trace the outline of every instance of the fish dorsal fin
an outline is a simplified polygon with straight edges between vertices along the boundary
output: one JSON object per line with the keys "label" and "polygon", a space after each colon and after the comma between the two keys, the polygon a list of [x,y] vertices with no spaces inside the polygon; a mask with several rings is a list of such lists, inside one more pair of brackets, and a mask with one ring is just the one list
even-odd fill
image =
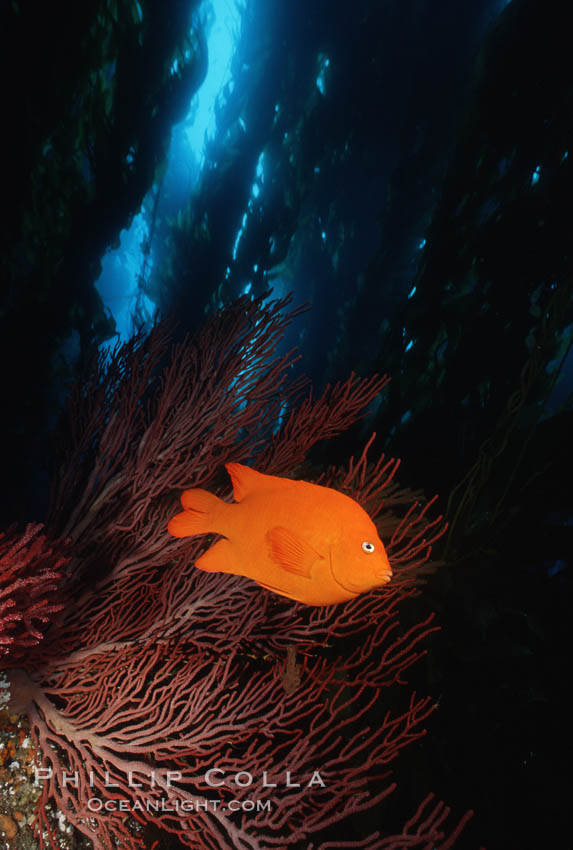
{"label": "fish dorsal fin", "polygon": [[288,572],[308,578],[311,578],[311,569],[314,563],[324,559],[310,545],[296,534],[281,526],[277,526],[270,529],[266,535],[267,542],[271,559],[277,563]]}
{"label": "fish dorsal fin", "polygon": [[227,471],[230,475],[233,487],[233,496],[236,502],[240,502],[244,497],[252,493],[271,488],[276,489],[277,485],[284,480],[275,476],[273,476],[261,473],[245,465],[234,462],[225,464]]}

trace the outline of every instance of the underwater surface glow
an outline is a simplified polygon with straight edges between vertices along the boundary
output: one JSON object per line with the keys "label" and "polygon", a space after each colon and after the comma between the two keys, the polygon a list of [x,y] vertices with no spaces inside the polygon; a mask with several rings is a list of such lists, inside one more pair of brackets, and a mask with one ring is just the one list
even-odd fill
{"label": "underwater surface glow", "polygon": [[535,185],[539,180],[540,172],[540,167],[541,166],[537,165],[532,175],[531,180],[531,185]]}
{"label": "underwater surface glow", "polygon": [[[200,19],[204,21],[207,16],[212,22],[206,33],[209,59],[207,75],[202,85],[193,98],[188,115],[185,120],[185,139],[194,156],[198,161],[201,168],[204,164],[205,142],[214,138],[216,131],[216,120],[215,109],[217,101],[223,94],[226,86],[231,84],[231,65],[240,33],[242,17],[246,4],[245,0],[204,0],[199,12]],[[192,125],[187,124],[193,110],[194,116]],[[245,131],[244,120],[241,125]]]}
{"label": "underwater surface glow", "polygon": [[318,59],[319,63],[319,71],[318,75],[316,79],[316,85],[321,95],[325,95],[326,91],[325,78],[326,72],[330,64],[330,60],[326,57],[320,54],[319,55]]}
{"label": "underwater surface glow", "polygon": [[[264,158],[264,151],[262,151],[258,157],[255,174],[256,179],[251,188],[251,194],[256,199],[259,197],[264,179],[264,170],[263,166]],[[236,261],[240,241],[243,235],[247,222],[247,215],[246,211],[243,215],[240,227],[238,231],[233,245],[232,256],[233,261]],[[248,203],[248,210],[252,213],[253,205],[251,198]]]}
{"label": "underwater surface glow", "polygon": [[[222,96],[226,86],[231,84],[231,64],[240,35],[242,19],[247,0],[204,0],[198,12],[201,20],[207,22],[206,31],[208,54],[208,70],[203,84],[193,97],[186,117],[173,131],[168,158],[169,162],[165,180],[174,180],[189,193],[205,164],[205,146],[216,134],[216,118],[215,109],[218,98]],[[152,208],[152,194],[158,190],[153,186],[148,193],[141,210],[134,218],[129,228],[121,230],[119,247],[109,251],[102,259],[102,270],[96,286],[106,309],[115,319],[117,337],[107,341],[100,348],[108,351],[118,338],[123,342],[129,339],[141,324],[150,324],[155,310],[155,303],[142,291],[146,281],[141,279],[144,262],[142,245],[150,235],[145,208]],[[151,250],[144,267],[147,276],[153,267],[153,254]],[[174,72],[178,69],[174,62]]]}
{"label": "underwater surface glow", "polygon": [[257,161],[256,170],[256,176],[258,180],[261,184],[264,183],[264,151],[262,151]]}

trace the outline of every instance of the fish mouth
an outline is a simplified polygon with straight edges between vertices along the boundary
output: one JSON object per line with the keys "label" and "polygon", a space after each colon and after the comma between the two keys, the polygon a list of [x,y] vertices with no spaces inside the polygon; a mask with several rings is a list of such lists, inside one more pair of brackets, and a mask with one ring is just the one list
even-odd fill
{"label": "fish mouth", "polygon": [[393,573],[391,571],[390,573],[386,572],[375,576],[381,583],[386,584],[390,582],[392,578]]}
{"label": "fish mouth", "polygon": [[[345,591],[356,596],[360,595],[366,588],[354,586],[347,586],[339,580],[335,574],[332,559],[332,549],[329,550],[329,567],[331,576],[334,582]],[[377,580],[379,580],[380,584],[386,584],[390,582],[393,574],[390,570],[390,573],[386,572],[375,576]]]}

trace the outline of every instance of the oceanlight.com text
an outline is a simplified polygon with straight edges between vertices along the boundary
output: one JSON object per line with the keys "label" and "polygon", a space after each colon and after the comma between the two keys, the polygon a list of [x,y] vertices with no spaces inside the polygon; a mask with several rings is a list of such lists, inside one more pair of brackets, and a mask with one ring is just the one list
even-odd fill
{"label": "oceanlight.com text", "polygon": [[98,797],[94,797],[89,799],[87,804],[89,811],[94,813],[103,812],[194,812],[205,811],[241,811],[245,812],[258,811],[269,811],[271,807],[271,800],[232,800],[228,801],[199,799],[184,800],[163,798],[164,799],[146,799],[133,801],[126,799],[112,799],[104,800]]}

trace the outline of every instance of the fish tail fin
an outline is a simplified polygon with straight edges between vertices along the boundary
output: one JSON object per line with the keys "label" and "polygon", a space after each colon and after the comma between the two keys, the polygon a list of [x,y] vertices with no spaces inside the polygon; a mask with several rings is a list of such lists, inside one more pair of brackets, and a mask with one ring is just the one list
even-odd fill
{"label": "fish tail fin", "polygon": [[210,533],[224,534],[224,523],[222,517],[227,504],[210,492],[200,489],[189,489],[182,494],[181,501],[184,511],[173,517],[168,524],[168,532],[176,537],[185,537]]}

